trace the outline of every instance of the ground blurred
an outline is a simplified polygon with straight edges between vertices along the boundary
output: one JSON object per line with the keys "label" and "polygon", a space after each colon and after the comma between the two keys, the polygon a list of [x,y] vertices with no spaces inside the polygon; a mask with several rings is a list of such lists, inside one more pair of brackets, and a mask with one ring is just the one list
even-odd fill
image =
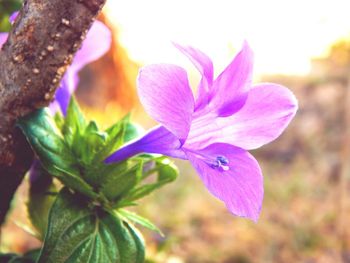
{"label": "ground blurred", "polygon": [[[293,262],[318,263],[347,262],[350,241],[346,226],[348,211],[347,180],[344,164],[350,160],[343,155],[345,140],[347,104],[350,72],[350,46],[348,41],[341,41],[334,45],[327,57],[313,60],[312,72],[307,76],[264,76],[261,80],[283,84],[291,89],[299,100],[300,108],[295,118],[284,134],[278,140],[252,153],[261,164],[265,177],[265,196],[261,217],[257,224],[230,215],[222,204],[208,193],[189,163],[177,160],[181,175],[176,182],[145,198],[136,210],[142,215],[154,221],[164,233],[165,238],[142,228],[147,241],[149,262],[167,263],[206,263]],[[80,87],[77,94],[88,115],[98,119],[103,123],[111,123],[133,108],[133,117],[148,128],[154,124],[143,112],[138,103],[134,86],[138,65],[129,60],[124,50],[117,43],[113,50],[99,62],[94,63],[82,72]],[[21,252],[40,245],[38,241],[17,225],[26,224],[26,211],[24,205],[28,183],[24,182],[13,204],[13,211],[2,234],[2,250]]]}

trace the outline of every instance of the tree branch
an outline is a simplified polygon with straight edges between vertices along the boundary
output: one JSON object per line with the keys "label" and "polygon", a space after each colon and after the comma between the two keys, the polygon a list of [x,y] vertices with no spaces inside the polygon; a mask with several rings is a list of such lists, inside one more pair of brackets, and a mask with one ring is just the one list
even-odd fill
{"label": "tree branch", "polygon": [[14,193],[32,162],[33,155],[24,137],[15,127],[16,121],[21,117],[41,107],[47,106],[54,96],[57,87],[67,67],[72,61],[74,55],[81,45],[86,33],[107,0],[26,0],[10,34],[0,53],[0,224],[3,223]]}

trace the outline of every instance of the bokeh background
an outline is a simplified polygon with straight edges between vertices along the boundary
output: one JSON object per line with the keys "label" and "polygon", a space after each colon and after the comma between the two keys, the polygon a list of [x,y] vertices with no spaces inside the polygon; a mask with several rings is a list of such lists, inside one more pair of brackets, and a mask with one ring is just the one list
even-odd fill
{"label": "bokeh background", "polygon": [[[155,222],[165,232],[165,238],[142,228],[148,247],[147,253],[149,262],[162,263],[206,263],[295,262],[316,263],[350,262],[350,205],[350,27],[350,2],[346,0],[319,1],[309,0],[248,0],[244,1],[226,0],[176,0],[133,0],[123,1],[109,0],[100,19],[112,29],[114,38],[113,46],[107,55],[83,69],[77,96],[88,116],[107,126],[131,111],[133,120],[148,129],[156,124],[144,112],[137,98],[135,83],[138,70],[142,65],[163,62],[181,65],[188,70],[194,91],[200,77],[188,61],[172,46],[172,42],[192,45],[206,52],[213,59],[217,75],[231,61],[245,38],[255,51],[255,82],[275,82],[285,85],[293,91],[299,100],[300,108],[294,120],[281,137],[272,143],[252,152],[261,164],[265,178],[265,197],[260,220],[256,224],[229,214],[222,203],[213,198],[207,191],[188,162],[176,161],[180,169],[180,175],[177,181],[146,198],[136,209],[139,213]],[[27,224],[25,208],[27,185],[24,181],[13,203],[12,213],[1,235],[1,250],[20,252],[39,246],[39,242],[22,228]],[[8,30],[7,15],[17,8],[20,1],[0,0],[0,30]]]}

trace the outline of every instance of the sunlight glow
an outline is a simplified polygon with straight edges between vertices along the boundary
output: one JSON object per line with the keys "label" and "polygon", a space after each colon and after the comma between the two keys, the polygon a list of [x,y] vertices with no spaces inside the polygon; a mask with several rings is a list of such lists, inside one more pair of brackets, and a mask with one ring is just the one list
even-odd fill
{"label": "sunlight glow", "polygon": [[292,1],[274,0],[248,0],[244,1],[226,0],[218,0],[214,1],[206,0],[179,0],[175,1],[165,0],[145,0],[113,1],[107,1],[106,9],[108,18],[117,26],[121,44],[126,47],[131,58],[143,64],[160,62],[185,63],[180,55],[172,46],[172,41],[197,47],[207,53],[214,61],[218,72],[230,61],[235,53],[240,47],[243,39],[247,39],[255,51],[256,59],[256,74],[307,74],[310,68],[310,58],[323,55],[327,51],[327,47],[339,38],[350,34],[350,21],[347,16],[350,5],[348,0],[319,1],[313,0],[296,0]]}

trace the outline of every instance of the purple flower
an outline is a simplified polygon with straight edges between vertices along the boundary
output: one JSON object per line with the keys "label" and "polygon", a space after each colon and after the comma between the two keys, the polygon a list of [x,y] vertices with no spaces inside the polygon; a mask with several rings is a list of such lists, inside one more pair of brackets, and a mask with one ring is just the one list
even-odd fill
{"label": "purple flower", "polygon": [[8,35],[9,34],[5,33],[0,32],[0,50],[3,44],[4,44],[7,39]]}
{"label": "purple flower", "polygon": [[[85,40],[84,40],[81,48],[76,54],[71,65],[67,70],[61,81],[60,85],[56,92],[56,96],[54,101],[50,105],[51,110],[55,112],[60,109],[65,116],[71,96],[75,90],[78,84],[79,80],[78,73],[85,65],[94,61],[103,56],[109,49],[111,45],[111,33],[109,29],[102,23],[96,20],[88,33]],[[0,33],[0,48],[6,40],[8,36],[8,33]],[[11,21],[12,23],[18,14],[18,11],[11,16]]]}
{"label": "purple flower", "polygon": [[88,33],[85,40],[83,41],[81,49],[77,52],[73,60],[72,64],[68,68],[63,78],[59,87],[56,92],[56,96],[55,100],[51,103],[50,107],[54,112],[59,108],[65,116],[69,104],[70,98],[77,86],[79,81],[78,72],[86,65],[98,59],[104,55],[109,49],[111,45],[111,33],[109,29],[102,23],[96,20]]}
{"label": "purple flower", "polygon": [[[8,33],[2,32],[0,32],[0,48],[1,50],[2,46],[6,41],[8,37]],[[17,12],[12,13],[9,18],[10,23],[13,24],[19,13],[19,11],[15,11]]]}
{"label": "purple flower", "polygon": [[19,13],[19,11],[15,11],[17,12],[12,13],[9,18],[10,23],[13,24],[17,17]]}
{"label": "purple flower", "polygon": [[197,171],[204,184],[213,195],[224,202],[231,213],[257,221],[261,208],[263,196],[263,182],[262,173],[257,161],[246,150],[255,149],[277,138],[283,131],[296,113],[297,107],[297,101],[293,94],[286,88],[276,84],[269,83],[252,85],[253,54],[248,44],[244,43],[243,48],[223,72],[214,81],[213,74],[213,64],[209,57],[197,49],[176,45],[192,62],[202,75],[198,90],[197,99],[193,97],[185,70],[178,66],[166,64],[150,65],[141,69],[138,79],[138,91],[141,101],[147,112],[162,125],[155,128],[141,138],[128,144],[107,158],[107,163],[120,161],[142,152],[162,154],[178,158],[189,160]]}

